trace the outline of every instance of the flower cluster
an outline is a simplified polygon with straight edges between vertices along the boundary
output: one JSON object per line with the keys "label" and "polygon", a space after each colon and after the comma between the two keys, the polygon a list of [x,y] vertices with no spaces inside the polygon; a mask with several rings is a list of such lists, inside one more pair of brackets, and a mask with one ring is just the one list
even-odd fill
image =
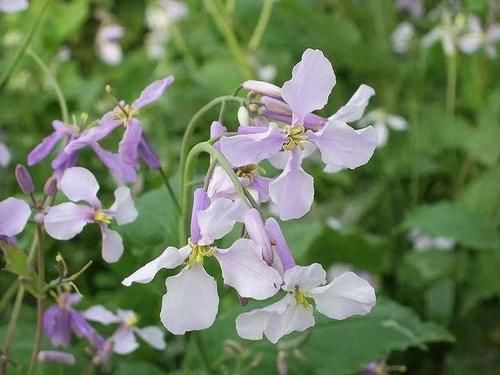
{"label": "flower cluster", "polygon": [[[283,336],[295,331],[302,331],[314,325],[314,308],[331,319],[344,319],[353,315],[365,315],[375,305],[375,292],[368,282],[351,272],[347,272],[327,283],[326,271],[317,263],[306,266],[297,265],[276,218],[265,216],[263,203],[270,201],[274,204],[281,220],[300,218],[310,211],[314,198],[313,177],[302,168],[302,162],[318,148],[327,173],[346,168],[356,168],[368,162],[376,147],[378,137],[372,125],[357,131],[347,124],[360,119],[374,90],[366,85],[361,85],[349,102],[328,118],[313,113],[326,105],[336,80],[332,66],[321,51],[308,49],[293,70],[291,79],[279,87],[266,82],[246,81],[242,86],[249,91],[248,99],[238,112],[240,126],[236,132],[228,132],[220,122],[213,122],[211,130],[213,150],[218,156],[218,165],[207,174],[205,187],[194,190],[189,237],[182,248],[170,246],[160,255],[123,280],[125,287],[134,283],[149,283],[161,269],[181,269],[177,274],[165,279],[167,291],[162,300],[161,321],[170,332],[177,334],[209,328],[214,322],[218,311],[219,299],[216,280],[205,271],[205,264],[213,257],[219,264],[224,285],[233,288],[242,301],[254,300],[266,300],[280,293],[285,294],[282,299],[266,307],[241,314],[236,321],[237,333],[244,338],[254,340],[266,337],[274,344]],[[219,248],[216,242],[231,233],[236,226],[243,226],[243,235],[228,248]],[[283,172],[274,178],[259,176],[259,163],[267,160]]]}

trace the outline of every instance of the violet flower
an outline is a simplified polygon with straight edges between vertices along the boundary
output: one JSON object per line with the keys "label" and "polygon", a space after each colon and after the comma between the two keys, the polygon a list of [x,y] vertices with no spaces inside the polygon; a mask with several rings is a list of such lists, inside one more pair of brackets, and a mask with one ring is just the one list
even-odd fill
{"label": "violet flower", "polygon": [[295,266],[285,271],[283,290],[287,292],[285,297],[272,305],[241,314],[236,320],[236,328],[239,336],[251,340],[260,340],[265,335],[270,342],[275,343],[283,336],[295,331],[303,331],[315,325],[312,302],[314,301],[316,309],[321,313],[332,319],[340,320],[355,315],[364,315],[370,312],[375,303],[375,292],[368,282],[351,272],[347,272],[336,278],[330,283],[326,285],[326,273],[320,265],[316,263],[306,267]]}
{"label": "violet flower", "polygon": [[[159,328],[155,326],[149,326],[141,328],[137,328],[138,316],[132,311],[118,309],[116,315],[101,305],[96,305],[83,312],[83,316],[87,319],[93,321],[106,325],[113,324],[120,324],[117,329],[108,340],[112,343],[112,351],[123,356],[136,350],[139,346],[135,336],[137,335],[152,347],[158,350],[163,350],[166,346],[164,336],[164,332]],[[104,349],[108,346],[105,342],[100,346]],[[105,358],[107,355],[100,355]]]}
{"label": "violet flower", "polygon": [[5,144],[1,142],[0,143],[0,166],[5,168],[10,164],[11,158],[11,154],[9,150]]}
{"label": "violet flower", "polygon": [[120,64],[123,58],[123,53],[120,42],[124,35],[124,31],[123,27],[117,24],[111,24],[101,24],[98,29],[96,37],[96,50],[99,57],[105,64],[115,66]]}
{"label": "violet flower", "polygon": [[67,347],[70,343],[72,335],[89,339],[94,331],[81,313],[72,307],[81,301],[81,296],[75,293],[66,293],[59,295],[56,305],[52,306],[45,311],[43,318],[43,329],[46,335],[50,340],[53,346],[58,347]]}
{"label": "violet flower", "polygon": [[127,165],[133,168],[137,165],[140,156],[151,169],[156,170],[160,168],[159,158],[153,150],[150,144],[143,133],[142,127],[140,122],[136,117],[140,109],[157,100],[161,97],[166,89],[174,82],[174,76],[169,76],[163,79],[153,82],[143,90],[140,96],[131,105],[127,105],[122,101],[111,111],[105,114],[99,122],[99,125],[91,129],[88,133],[83,135],[77,139],[70,141],[65,148],[65,152],[71,153],[84,147],[89,146],[106,137],[114,130],[121,125],[125,128],[123,136],[119,144],[119,148],[118,153],[121,160]]}
{"label": "violet flower", "polygon": [[[291,80],[286,82],[280,91],[283,99],[292,111],[291,124],[281,127],[274,123],[264,127],[252,126],[241,126],[236,136],[222,137],[220,141],[220,149],[229,161],[236,167],[259,163],[260,161],[286,154],[287,160],[282,174],[269,184],[270,199],[277,205],[280,218],[284,220],[300,218],[310,210],[314,196],[313,178],[302,169],[302,159],[308,154],[303,151],[317,147],[328,169],[348,168],[353,169],[366,164],[373,154],[376,147],[376,133],[374,128],[370,126],[364,129],[356,130],[346,124],[362,115],[368,99],[373,93],[373,89],[363,85],[351,100],[335,114],[317,131],[306,130],[304,120],[315,110],[320,109],[327,103],[328,97],[335,83],[335,77],[332,66],[321,51],[308,49],[304,53],[300,62],[294,67]],[[275,94],[276,89],[271,86],[269,92]]]}
{"label": "violet flower", "polygon": [[13,238],[24,230],[31,214],[30,206],[24,201],[16,198],[11,197],[0,202],[0,241],[13,242]]}
{"label": "violet flower", "polygon": [[235,288],[241,297],[261,300],[274,296],[282,282],[279,272],[266,264],[263,258],[263,250],[253,240],[240,238],[227,249],[218,249],[213,242],[229,233],[236,222],[241,222],[247,212],[241,200],[234,201],[226,198],[218,198],[211,202],[203,189],[196,189],[191,220],[191,235],[186,246],[181,248],[169,247],[157,258],[145,265],[121,282],[128,287],[134,282],[149,283],[161,268],[173,269],[185,263],[183,268],[177,275],[166,278],[167,293],[163,297],[160,318],[165,327],[174,334],[183,334],[187,331],[199,330],[209,328],[214,322],[218,309],[219,300],[216,283],[213,277],[207,274],[203,266],[206,258],[215,257],[220,265],[225,285]]}
{"label": "violet flower", "polygon": [[[115,190],[115,201],[109,209],[103,209],[101,204],[96,195],[99,189],[99,185],[94,175],[85,168],[74,167],[66,170],[60,182],[60,189],[72,202],[66,202],[49,208],[44,220],[45,229],[50,236],[59,240],[68,240],[79,234],[88,223],[96,223],[100,226],[102,237],[102,257],[106,262],[111,263],[118,261],[123,253],[124,249],[121,237],[118,233],[107,228],[114,218],[119,226],[133,222],[138,214],[131,197],[130,188],[122,186]],[[84,201],[89,204],[75,204],[74,202]]]}

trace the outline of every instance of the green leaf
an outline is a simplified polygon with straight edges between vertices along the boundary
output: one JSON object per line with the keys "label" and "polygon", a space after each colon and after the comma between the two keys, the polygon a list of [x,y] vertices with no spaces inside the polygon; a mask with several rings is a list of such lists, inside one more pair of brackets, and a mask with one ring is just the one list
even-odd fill
{"label": "green leaf", "polygon": [[476,249],[488,249],[499,248],[500,244],[500,238],[493,224],[485,218],[475,213],[456,203],[444,202],[419,207],[407,217],[403,224],[403,228],[408,229],[415,228],[419,229],[428,234],[438,236],[451,237],[464,246]]}
{"label": "green leaf", "polygon": [[150,363],[141,361],[126,361],[120,361],[116,369],[113,373],[117,375],[135,375],[140,374],[157,375],[161,375],[166,373],[158,367]]}
{"label": "green leaf", "polygon": [[7,244],[2,244],[2,248],[5,256],[6,265],[5,270],[15,274],[20,277],[27,278],[31,277],[28,267],[28,257],[26,253],[20,249],[15,246]]}
{"label": "green leaf", "polygon": [[462,200],[463,200],[464,206],[473,211],[489,216],[500,217],[500,189],[494,187],[500,186],[500,168],[497,167],[486,172],[472,181],[465,187]]}
{"label": "green leaf", "polygon": [[304,261],[308,251],[315,240],[322,234],[324,227],[318,220],[314,221],[308,221],[310,222],[298,221],[287,221],[280,223],[281,228],[288,244],[297,262]]}

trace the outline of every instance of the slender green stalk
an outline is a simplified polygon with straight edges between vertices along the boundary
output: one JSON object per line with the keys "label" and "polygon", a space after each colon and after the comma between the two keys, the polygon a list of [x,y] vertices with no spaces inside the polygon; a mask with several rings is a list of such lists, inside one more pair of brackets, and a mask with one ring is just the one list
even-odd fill
{"label": "slender green stalk", "polygon": [[263,3],[260,15],[257,23],[250,40],[248,46],[249,50],[253,52],[257,51],[260,45],[261,41],[269,22],[272,12],[274,0],[263,0]]}
{"label": "slender green stalk", "polygon": [[49,5],[51,0],[44,0],[41,6],[40,10],[32,24],[22,44],[9,65],[0,78],[0,91],[4,88],[15,69],[17,65],[23,56],[27,49],[31,43],[33,38],[41,23],[43,16],[47,9]]}
{"label": "slender green stalk", "polygon": [[1,359],[0,374],[7,374],[7,367],[9,360],[9,356],[12,343],[14,336],[15,331],[24,296],[25,291],[23,285],[22,287],[19,282],[16,297],[10,319],[7,329],[7,332],[4,341]]}
{"label": "slender green stalk", "polygon": [[26,53],[31,57],[40,68],[53,86],[56,95],[58,100],[61,113],[62,119],[64,123],[69,123],[69,119],[68,110],[65,98],[62,90],[56,79],[53,75],[50,70],[40,57],[36,53],[29,48]]}
{"label": "slender green stalk", "polygon": [[204,4],[218,28],[224,37],[226,43],[242,74],[245,79],[250,79],[253,75],[244,52],[241,47],[232,29],[225,18],[223,12],[219,8],[214,0],[205,0]]}
{"label": "slender green stalk", "polygon": [[447,114],[451,117],[455,116],[454,115],[456,103],[456,97],[457,75],[457,57],[456,53],[447,57],[447,82],[446,103]]}
{"label": "slender green stalk", "polygon": [[18,281],[16,280],[5,292],[0,300],[0,313],[10,301],[13,296],[15,295],[18,288]]}
{"label": "slender green stalk", "polygon": [[180,212],[181,214],[181,207],[176,195],[167,177],[162,168],[160,168],[159,171],[165,186],[179,214]]}
{"label": "slender green stalk", "polygon": [[206,349],[202,340],[201,334],[198,332],[193,332],[192,331],[191,336],[198,350],[204,366],[207,373],[209,374],[213,373],[211,364],[210,363]]}
{"label": "slender green stalk", "polygon": [[37,225],[38,238],[37,257],[38,274],[37,285],[38,292],[37,301],[37,324],[29,368],[27,374],[32,375],[36,368],[37,362],[37,358],[41,343],[43,322],[44,304],[44,296],[42,292],[45,284],[45,260],[43,238],[43,229],[41,225]]}

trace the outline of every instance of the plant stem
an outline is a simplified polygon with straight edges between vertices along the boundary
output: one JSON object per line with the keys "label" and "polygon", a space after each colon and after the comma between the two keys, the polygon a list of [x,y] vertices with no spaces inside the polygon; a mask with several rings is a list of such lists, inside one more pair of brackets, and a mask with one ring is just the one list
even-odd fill
{"label": "plant stem", "polygon": [[250,79],[253,75],[251,70],[249,67],[247,59],[239,44],[239,43],[232,29],[226,20],[223,13],[219,8],[214,0],[205,0],[205,6],[210,14],[219,30],[225,38],[226,43],[242,74],[245,79]]}
{"label": "plant stem", "polygon": [[0,373],[5,375],[7,372],[7,367],[9,360],[10,349],[12,344],[16,327],[24,296],[25,291],[23,286],[17,283],[18,287],[16,297],[5,337],[4,342],[1,359]]}
{"label": "plant stem", "polygon": [[204,366],[207,373],[210,374],[213,372],[212,369],[209,359],[202,340],[201,335],[199,332],[192,332],[191,336],[192,336],[194,342],[198,350]]}
{"label": "plant stem", "polygon": [[160,166],[159,172],[161,176],[165,186],[179,214],[180,212],[181,214],[181,207],[176,195],[163,169]]}
{"label": "plant stem", "polygon": [[272,12],[274,0],[263,0],[263,3],[260,15],[257,23],[250,40],[248,46],[249,50],[253,52],[257,51],[260,45],[261,41],[269,22]]}
{"label": "plant stem", "polygon": [[16,53],[13,59],[9,65],[0,78],[0,91],[4,88],[13,72],[29,46],[37,30],[41,23],[43,16],[46,11],[51,0],[44,0],[41,6],[41,8],[35,19],[31,25],[31,27],[28,32],[28,33],[19,49]]}
{"label": "plant stem", "polygon": [[457,75],[457,57],[456,53],[447,57],[447,81],[446,104],[447,114],[451,117],[455,116],[454,115],[456,103],[456,97]]}
{"label": "plant stem", "polygon": [[26,53],[31,57],[40,68],[46,76],[51,83],[53,87],[58,100],[61,113],[62,119],[64,123],[69,123],[69,119],[67,106],[65,98],[62,90],[56,79],[50,71],[50,70],[40,57],[36,53],[29,48]]}
{"label": "plant stem", "polygon": [[37,364],[37,358],[40,347],[42,332],[43,321],[44,303],[44,296],[42,293],[45,282],[45,261],[43,247],[43,229],[41,225],[37,226],[38,239],[37,256],[38,274],[37,287],[38,291],[37,302],[37,326],[32,351],[31,360],[27,374],[33,374]]}
{"label": "plant stem", "polygon": [[2,311],[9,302],[16,292],[16,291],[18,288],[18,281],[16,280],[5,292],[0,301],[0,311]]}

